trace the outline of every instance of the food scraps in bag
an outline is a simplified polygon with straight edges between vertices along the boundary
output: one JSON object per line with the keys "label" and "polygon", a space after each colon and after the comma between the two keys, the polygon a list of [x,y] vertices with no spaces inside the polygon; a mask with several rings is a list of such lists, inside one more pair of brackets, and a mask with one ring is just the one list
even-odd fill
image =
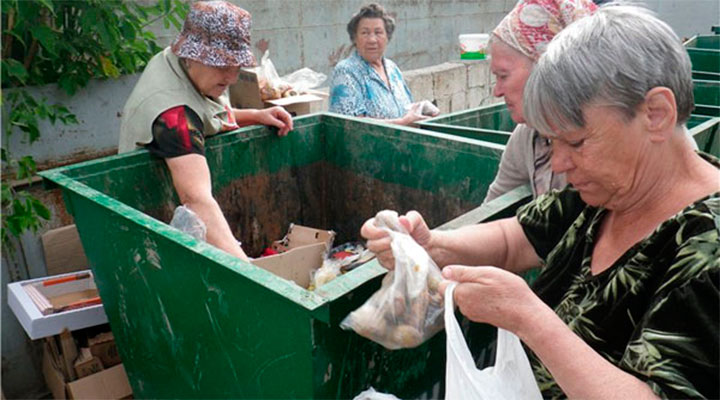
{"label": "food scraps in bag", "polygon": [[443,328],[443,307],[442,296],[437,290],[442,277],[439,269],[423,248],[415,242],[400,224],[396,212],[386,210],[378,213],[375,218],[375,225],[388,231],[392,239],[391,246],[395,261],[395,268],[386,274],[380,289],[374,294],[360,307],[348,315],[341,323],[342,329],[352,329],[358,334],[376,342],[391,350],[416,347]]}

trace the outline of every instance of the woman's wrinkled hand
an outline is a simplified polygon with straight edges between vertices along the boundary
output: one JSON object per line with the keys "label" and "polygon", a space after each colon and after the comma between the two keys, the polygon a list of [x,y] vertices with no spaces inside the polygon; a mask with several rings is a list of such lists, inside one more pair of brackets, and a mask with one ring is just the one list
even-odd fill
{"label": "woman's wrinkled hand", "polygon": [[452,265],[443,268],[442,274],[445,279],[440,283],[439,291],[444,294],[447,287],[452,281],[459,282],[454,292],[454,301],[463,315],[473,321],[490,324],[517,334],[529,324],[539,307],[544,305],[520,276],[496,267],[479,266],[475,267]]}
{"label": "woman's wrinkled hand", "polygon": [[[374,253],[375,253],[381,265],[388,269],[394,269],[395,262],[390,245],[391,239],[387,232],[375,225],[375,218],[371,218],[364,223],[361,229],[361,234],[367,241],[367,248]],[[411,211],[404,215],[399,217],[399,222],[407,231],[415,241],[429,252],[430,250],[432,238],[432,232],[428,227],[422,216],[416,211]]]}
{"label": "woman's wrinkled hand", "polygon": [[257,123],[264,125],[278,127],[278,136],[286,136],[293,128],[293,123],[292,116],[283,108],[279,106],[273,106],[275,107],[257,110],[256,119],[257,117]]}

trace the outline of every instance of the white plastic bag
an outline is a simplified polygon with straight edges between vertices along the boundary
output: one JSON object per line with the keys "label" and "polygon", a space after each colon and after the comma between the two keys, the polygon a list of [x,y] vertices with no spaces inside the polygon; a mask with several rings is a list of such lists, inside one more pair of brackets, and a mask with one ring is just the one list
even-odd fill
{"label": "white plastic bag", "polygon": [[378,392],[373,388],[371,386],[370,388],[358,394],[353,400],[399,400],[395,395]]}
{"label": "white plastic bag", "polygon": [[452,400],[513,400],[542,399],[528,359],[519,339],[512,333],[502,329],[498,329],[497,349],[495,365],[481,370],[477,369],[454,313],[453,292],[457,283],[453,283],[447,287],[445,295],[445,325],[447,340],[446,392],[445,399]]}
{"label": "white plastic bag", "polygon": [[206,240],[206,226],[200,218],[189,208],[183,205],[176,207],[170,225],[190,235],[199,240],[204,241]]}
{"label": "white plastic bag", "polygon": [[318,87],[327,79],[326,75],[312,70],[309,68],[305,67],[282,77],[281,79],[291,85],[296,91],[301,92]]}
{"label": "white plastic bag", "polygon": [[442,298],[437,289],[442,277],[439,269],[427,253],[407,232],[399,223],[398,213],[386,210],[378,213],[375,218],[375,225],[387,231],[391,238],[391,245],[396,267],[386,275],[379,290],[375,293],[360,307],[348,315],[340,324],[342,329],[352,329],[358,334],[376,342],[391,350],[417,347],[444,327],[442,316],[443,311]]}
{"label": "white plastic bag", "polygon": [[439,115],[440,111],[433,103],[427,100],[423,100],[418,102],[410,104],[406,106],[406,111],[412,111],[416,116],[421,117],[434,117]]}

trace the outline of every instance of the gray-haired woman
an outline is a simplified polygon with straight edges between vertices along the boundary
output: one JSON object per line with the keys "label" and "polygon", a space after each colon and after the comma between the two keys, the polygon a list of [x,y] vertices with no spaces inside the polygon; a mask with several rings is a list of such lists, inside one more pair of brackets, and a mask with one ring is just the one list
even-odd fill
{"label": "gray-haired woman", "polygon": [[[682,128],[693,107],[690,60],[670,27],[643,9],[627,6],[606,6],[560,32],[534,67],[525,89],[524,117],[552,143],[552,168],[565,175],[573,187],[541,196],[509,219],[447,231],[430,231],[418,213],[411,212],[400,220],[443,270],[442,292],[450,281],[460,282],[453,295],[462,313],[472,320],[489,323],[515,333],[532,352],[529,357],[539,386],[545,398],[719,398],[720,340],[720,159],[694,151]],[[361,231],[384,265],[393,265],[387,237],[368,220]],[[544,267],[532,290],[517,274],[539,265]]]}
{"label": "gray-haired woman", "polygon": [[408,125],[427,117],[421,115],[421,110],[411,108],[412,96],[404,80],[401,72],[395,63],[384,57],[386,47],[391,38],[395,28],[395,21],[379,4],[373,3],[362,7],[352,18],[347,25],[347,31],[356,50],[349,57],[339,62],[335,67],[331,81],[329,111],[354,116],[370,117],[401,125]]}

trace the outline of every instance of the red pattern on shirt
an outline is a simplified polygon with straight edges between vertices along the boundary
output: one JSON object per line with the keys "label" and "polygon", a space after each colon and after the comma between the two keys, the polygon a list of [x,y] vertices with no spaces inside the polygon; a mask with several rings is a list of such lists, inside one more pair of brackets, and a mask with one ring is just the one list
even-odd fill
{"label": "red pattern on shirt", "polygon": [[177,131],[180,137],[182,145],[186,150],[190,150],[192,147],[190,133],[185,113],[184,106],[179,106],[170,109],[162,113],[161,116],[165,122],[166,126],[170,129],[173,129]]}

